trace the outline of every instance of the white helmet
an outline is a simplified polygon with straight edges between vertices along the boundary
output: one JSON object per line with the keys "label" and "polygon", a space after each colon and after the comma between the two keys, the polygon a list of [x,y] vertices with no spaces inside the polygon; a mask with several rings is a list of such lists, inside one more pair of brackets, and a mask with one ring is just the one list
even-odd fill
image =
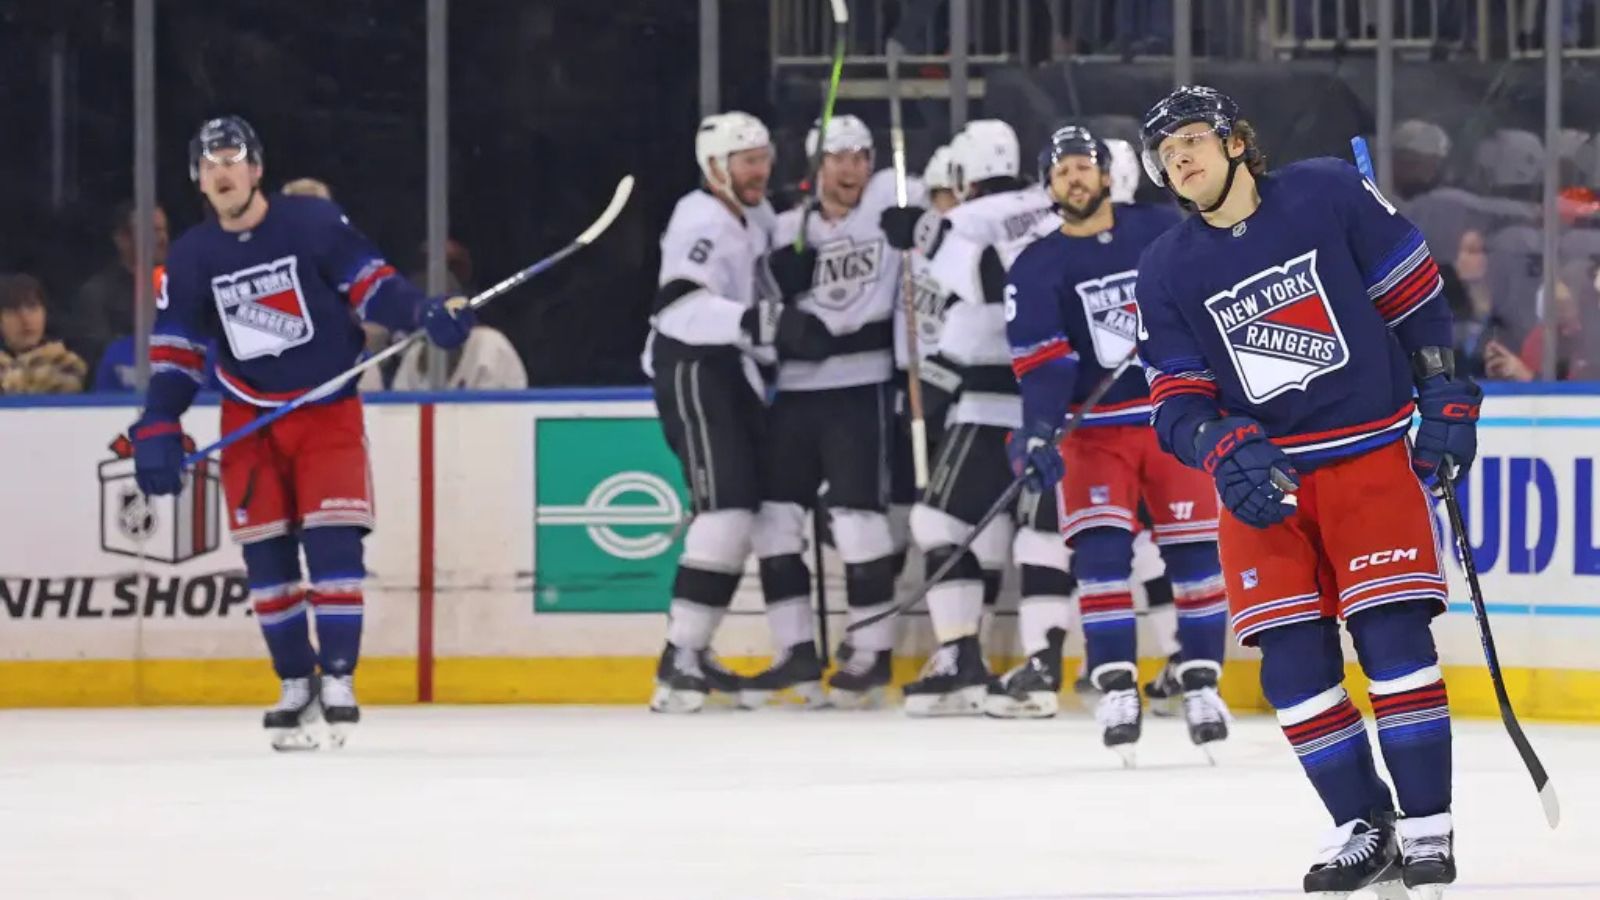
{"label": "white helmet", "polygon": [[1020,149],[1017,136],[1009,125],[999,119],[982,119],[970,122],[952,140],[950,145],[953,188],[956,194],[964,199],[969,196],[973,184],[996,177],[1018,177],[1020,173]]}
{"label": "white helmet", "polygon": [[1140,165],[1136,152],[1129,142],[1114,138],[1107,138],[1103,140],[1111,154],[1110,173],[1110,200],[1114,203],[1132,203],[1140,182]]}
{"label": "white helmet", "polygon": [[721,193],[726,193],[712,177],[711,161],[715,161],[726,177],[729,157],[737,152],[771,146],[769,131],[759,119],[745,112],[732,111],[708,116],[701,121],[695,140],[695,155],[706,182]]}
{"label": "white helmet", "polygon": [[953,176],[951,170],[951,151],[949,145],[940,145],[931,155],[924,171],[923,178],[926,189],[930,192],[937,190],[954,190]]}
{"label": "white helmet", "polygon": [[[870,158],[874,149],[874,141],[870,130],[861,119],[854,115],[845,114],[832,117],[828,124],[824,150],[829,154],[859,150],[867,150]],[[814,124],[807,134],[805,145],[805,151],[808,159],[816,154],[819,131],[819,125]]]}

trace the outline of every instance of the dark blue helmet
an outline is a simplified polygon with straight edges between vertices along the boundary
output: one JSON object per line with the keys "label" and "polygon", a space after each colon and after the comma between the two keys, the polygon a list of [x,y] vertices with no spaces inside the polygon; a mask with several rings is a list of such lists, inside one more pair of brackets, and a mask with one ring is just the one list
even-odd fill
{"label": "dark blue helmet", "polygon": [[1141,160],[1146,172],[1157,185],[1165,185],[1164,173],[1157,154],[1161,142],[1181,127],[1198,122],[1209,124],[1224,142],[1232,135],[1235,123],[1239,117],[1238,106],[1232,98],[1214,88],[1202,85],[1187,85],[1178,88],[1154,105],[1145,115],[1141,133],[1142,145]]}
{"label": "dark blue helmet", "polygon": [[1040,183],[1048,187],[1051,173],[1056,163],[1069,156],[1089,156],[1103,172],[1109,172],[1111,164],[1111,154],[1108,146],[1086,128],[1075,125],[1068,125],[1056,130],[1039,153],[1038,166]]}
{"label": "dark blue helmet", "polygon": [[200,160],[204,158],[217,162],[226,161],[217,155],[218,151],[231,149],[243,154],[246,161],[259,166],[263,161],[262,144],[255,131],[247,121],[237,116],[225,116],[206,121],[191,140],[189,147],[189,170],[192,181],[198,181]]}

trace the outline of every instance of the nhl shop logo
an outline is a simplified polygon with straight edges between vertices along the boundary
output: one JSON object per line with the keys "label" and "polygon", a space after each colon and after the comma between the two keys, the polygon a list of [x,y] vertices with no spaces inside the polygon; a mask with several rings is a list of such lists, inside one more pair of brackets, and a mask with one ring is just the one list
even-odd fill
{"label": "nhl shop logo", "polygon": [[1316,378],[1344,367],[1349,360],[1348,347],[1316,270],[1316,249],[1263,271],[1206,300],[1205,306],[1222,335],[1245,394],[1250,401],[1259,404],[1292,390],[1303,390]]}

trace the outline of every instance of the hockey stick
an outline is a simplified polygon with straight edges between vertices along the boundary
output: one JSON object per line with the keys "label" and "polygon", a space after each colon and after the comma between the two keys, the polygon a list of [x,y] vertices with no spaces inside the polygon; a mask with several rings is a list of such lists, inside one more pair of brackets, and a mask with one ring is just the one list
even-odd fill
{"label": "hockey stick", "polygon": [[1554,787],[1542,763],[1526,737],[1511,704],[1500,667],[1465,523],[1452,482],[1455,472],[1440,472],[1439,484],[1450,521],[1457,553],[1466,579],[1484,654],[1503,723],[1533,781],[1540,798],[1549,827],[1556,828],[1560,818],[1560,807]]}
{"label": "hockey stick", "polygon": [[[819,176],[821,164],[825,153],[826,136],[837,98],[848,35],[847,30],[849,16],[846,0],[830,0],[834,29],[834,44],[830,80],[819,121],[817,144],[808,162],[808,184],[811,190],[820,192]],[[802,205],[798,232],[793,246],[797,252],[805,249],[807,227],[812,205],[809,198]]]}
{"label": "hockey stick", "polygon": [[[929,576],[913,595],[889,609],[865,618],[846,627],[848,634],[893,616],[905,613],[916,607],[927,595],[960,561],[986,527],[1002,513],[1011,507],[1026,485],[1031,470],[1026,470],[1013,479],[997,500],[990,506],[947,560]],[[1136,348],[1126,355],[1111,372],[1105,375],[1066,423],[1052,434],[1051,442],[1057,446],[1075,432],[1089,412],[1104,396],[1137,356]]]}
{"label": "hockey stick", "polygon": [[[1520,725],[1509,698],[1497,654],[1464,518],[1460,509],[1453,482],[1457,472],[1453,461],[1447,459],[1438,481],[1453,533],[1456,552],[1468,584],[1470,598],[1487,666],[1504,725],[1535,785],[1549,826],[1554,829],[1559,823],[1560,811],[1558,799],[1548,774]],[[1366,141],[1359,134],[1350,140],[1356,164],[1364,178],[1376,186],[1375,172]]]}
{"label": "hockey stick", "polygon": [[[928,450],[925,418],[920,378],[920,356],[912,250],[901,250],[901,291],[904,317],[908,407],[915,487],[920,490],[926,487],[928,479]],[[891,126],[890,132],[896,187],[896,203],[902,209],[908,205],[907,168],[898,68],[903,49],[897,40],[889,39],[887,46],[887,68]]]}
{"label": "hockey stick", "polygon": [[822,669],[826,669],[830,662],[829,614],[822,538],[825,512],[821,493],[819,493],[813,511],[813,534],[812,549],[813,565],[817,588],[817,604],[818,636],[820,646],[818,655]]}
{"label": "hockey stick", "polygon": [[[187,468],[277,421],[295,410],[335,393],[363,372],[403,352],[426,337],[425,331],[418,329],[397,342],[307,392],[261,416],[210,445],[185,456],[182,465]],[[613,223],[630,197],[634,184],[634,177],[628,174],[619,181],[609,204],[598,218],[574,240],[558,251],[508,277],[468,300],[469,308],[478,309],[494,299],[539,275],[595,240]]]}

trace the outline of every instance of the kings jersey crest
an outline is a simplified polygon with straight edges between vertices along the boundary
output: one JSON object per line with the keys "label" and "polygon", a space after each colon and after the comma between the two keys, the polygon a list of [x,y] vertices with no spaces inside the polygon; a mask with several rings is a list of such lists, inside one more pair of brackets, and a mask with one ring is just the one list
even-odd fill
{"label": "kings jersey crest", "polygon": [[1318,377],[1341,368],[1349,361],[1348,347],[1318,275],[1316,265],[1316,249],[1258,273],[1207,299],[1204,304],[1222,335],[1247,398],[1254,403],[1264,402],[1292,390],[1302,390]]}
{"label": "kings jersey crest", "polygon": [[1101,368],[1114,369],[1134,349],[1139,333],[1139,317],[1136,299],[1137,270],[1129,270],[1078,283],[1074,288],[1081,301],[1092,338],[1096,358]]}

